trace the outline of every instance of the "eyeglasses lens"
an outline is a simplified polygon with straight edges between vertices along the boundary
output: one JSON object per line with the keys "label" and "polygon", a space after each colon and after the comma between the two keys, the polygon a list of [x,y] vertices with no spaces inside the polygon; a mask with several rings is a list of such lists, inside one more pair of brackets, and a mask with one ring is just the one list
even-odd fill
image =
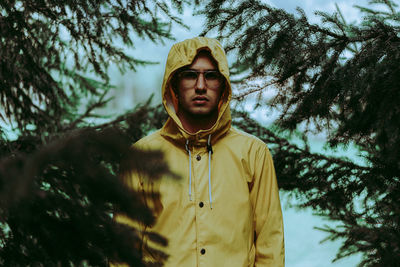
{"label": "eyeglasses lens", "polygon": [[184,84],[186,86],[194,86],[197,81],[200,74],[203,73],[205,81],[208,87],[213,88],[218,87],[220,84],[221,74],[217,71],[206,71],[202,72],[193,70],[185,70],[181,72],[180,72],[179,76],[181,80]]}

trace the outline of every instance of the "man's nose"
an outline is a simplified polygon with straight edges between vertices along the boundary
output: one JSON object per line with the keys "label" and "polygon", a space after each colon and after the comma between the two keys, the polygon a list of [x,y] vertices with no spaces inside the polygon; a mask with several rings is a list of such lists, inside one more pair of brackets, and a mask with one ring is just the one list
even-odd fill
{"label": "man's nose", "polygon": [[202,90],[206,89],[206,82],[204,76],[204,74],[203,73],[199,73],[199,75],[197,79],[195,89],[198,90]]}

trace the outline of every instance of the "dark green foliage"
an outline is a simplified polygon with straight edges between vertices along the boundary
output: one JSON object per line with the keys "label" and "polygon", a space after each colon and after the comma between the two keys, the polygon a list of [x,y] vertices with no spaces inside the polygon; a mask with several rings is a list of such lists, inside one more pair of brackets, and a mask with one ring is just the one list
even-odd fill
{"label": "dark green foliage", "polygon": [[[400,224],[398,199],[400,199],[400,127],[400,15],[397,1],[370,1],[379,5],[380,9],[359,7],[364,15],[360,24],[346,24],[338,9],[336,14],[316,13],[321,19],[320,24],[311,24],[302,10],[298,8],[298,15],[289,14],[283,10],[273,8],[259,1],[210,1],[203,12],[207,17],[205,33],[216,30],[230,52],[235,52],[238,58],[233,64],[233,73],[247,71],[247,79],[260,79],[277,89],[277,95],[267,104],[281,112],[277,122],[281,131],[293,132],[301,125],[308,132],[325,132],[330,149],[355,144],[365,160],[364,167],[350,160],[312,154],[307,149],[308,142],[305,138],[305,148],[301,149],[269,133],[264,139],[272,146],[281,188],[301,197],[301,206],[314,208],[316,213],[342,223],[334,229],[324,228],[330,234],[328,239],[344,238],[344,243],[337,256],[337,260],[360,251],[364,256],[361,266],[397,266],[400,259]],[[238,92],[239,99],[251,93],[258,93],[261,99],[267,87],[246,88],[246,78]],[[251,124],[246,124],[242,128],[251,133]],[[261,136],[265,131],[256,130],[255,134]]]}
{"label": "dark green foliage", "polygon": [[[142,225],[153,223],[153,214],[142,201],[141,194],[126,187],[120,174],[131,171],[139,171],[154,179],[169,172],[159,153],[138,151],[131,148],[132,143],[147,134],[149,130],[160,126],[165,118],[158,108],[150,108],[149,103],[137,107],[129,113],[100,124],[92,119],[98,117],[95,110],[108,104],[107,93],[111,87],[107,71],[111,63],[116,65],[121,71],[151,62],[134,58],[127,53],[127,47],[134,47],[136,38],[142,38],[157,42],[172,38],[170,31],[171,23],[177,23],[183,26],[179,18],[173,15],[167,1],[54,1],[32,0],[20,1],[6,0],[0,2],[0,198],[0,266],[107,266],[109,261],[126,263],[132,266],[143,266],[141,251],[141,241],[144,235],[161,245],[166,245],[166,240],[154,234],[143,233],[112,220],[112,214],[122,214]],[[172,7],[181,10],[189,1],[172,1]],[[153,251],[164,256],[161,251]]]}
{"label": "dark green foliage", "polygon": [[399,242],[399,234],[400,208],[395,201],[399,196],[398,181],[391,181],[386,183],[398,188],[391,188],[386,185],[388,193],[368,192],[375,190],[382,190],[386,179],[381,169],[377,168],[360,166],[352,162],[347,158],[332,157],[321,154],[317,154],[309,152],[308,141],[304,135],[303,147],[292,144],[285,138],[280,137],[273,131],[269,130],[250,118],[247,113],[233,111],[233,124],[240,129],[257,136],[267,143],[273,156],[280,189],[287,192],[287,196],[291,196],[297,199],[296,206],[303,208],[310,207],[314,209],[317,214],[342,223],[339,227],[335,228],[328,226],[316,228],[332,234],[326,240],[346,239],[337,256],[337,260],[358,252],[371,253],[371,249],[376,249],[374,255],[370,258],[366,258],[364,262],[367,266],[375,264],[382,266],[396,266],[398,257],[396,250]]}
{"label": "dark green foliage", "polygon": [[[2,265],[7,266],[44,266],[80,264],[84,261],[90,266],[107,266],[107,260],[127,262],[132,266],[141,266],[141,256],[138,247],[142,238],[138,232],[113,221],[112,214],[116,212],[147,225],[153,222],[153,216],[138,194],[124,186],[121,180],[116,174],[133,169],[140,170],[155,178],[169,171],[158,153],[147,153],[130,149],[133,140],[128,138],[129,134],[121,130],[117,123],[100,129],[87,128],[75,131],[28,154],[21,153],[1,161],[0,167],[2,222],[9,230],[4,229],[0,254]],[[149,114],[145,113],[145,118],[140,118],[136,115],[129,116],[140,126]],[[166,242],[159,237],[155,237],[162,243]],[[125,163],[122,167],[119,162]]]}
{"label": "dark green foliage", "polygon": [[[139,247],[143,237],[137,231],[116,222],[112,219],[112,214],[117,212],[146,225],[154,221],[152,214],[137,193],[124,186],[124,182],[118,174],[133,170],[140,171],[155,179],[161,175],[168,173],[167,166],[163,163],[161,155],[157,153],[144,152],[131,149],[131,144],[161,124],[165,119],[159,108],[150,108],[148,104],[137,107],[134,111],[105,124],[92,127],[85,127],[64,133],[60,133],[57,137],[43,145],[38,145],[40,136],[33,136],[3,143],[12,153],[2,150],[3,157],[0,161],[0,207],[2,232],[0,236],[0,263],[5,266],[28,266],[79,265],[85,263],[91,266],[108,266],[107,261],[125,262],[133,266],[143,266]],[[153,234],[148,237],[161,244],[166,244],[166,240]]]}
{"label": "dark green foliage", "polygon": [[[134,38],[148,38],[155,42],[172,37],[169,31],[172,21],[182,24],[179,19],[171,15],[165,1],[103,1],[38,1],[34,0],[24,1],[5,0],[0,2],[0,29],[1,39],[0,62],[0,101],[5,117],[14,118],[20,131],[26,130],[26,126],[33,125],[37,128],[52,127],[49,131],[54,131],[62,127],[61,123],[71,121],[76,117],[77,102],[85,95],[100,95],[110,87],[107,69],[111,63],[115,64],[122,70],[129,68],[134,69],[139,64],[144,64],[149,62],[134,58],[125,52],[126,47],[134,46]],[[182,1],[173,1],[175,6],[183,6]],[[166,16],[169,20],[165,22],[160,19],[160,15]]]}

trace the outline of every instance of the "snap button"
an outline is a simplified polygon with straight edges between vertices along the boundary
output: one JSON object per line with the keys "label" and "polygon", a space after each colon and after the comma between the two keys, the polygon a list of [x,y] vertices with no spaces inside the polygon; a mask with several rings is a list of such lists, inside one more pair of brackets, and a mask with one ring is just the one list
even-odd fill
{"label": "snap button", "polygon": [[201,209],[204,205],[204,203],[202,202],[201,203],[200,201],[199,206]]}
{"label": "snap button", "polygon": [[203,250],[202,248],[200,252],[203,256],[206,252],[206,251],[203,247]]}
{"label": "snap button", "polygon": [[198,154],[196,157],[197,161],[200,161],[201,160],[201,156]]}

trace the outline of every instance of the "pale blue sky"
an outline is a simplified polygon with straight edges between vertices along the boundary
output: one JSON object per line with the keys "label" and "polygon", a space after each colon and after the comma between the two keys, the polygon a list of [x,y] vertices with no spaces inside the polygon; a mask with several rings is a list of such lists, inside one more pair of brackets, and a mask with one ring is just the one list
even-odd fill
{"label": "pale blue sky", "polygon": [[[154,103],[160,103],[160,91],[164,67],[168,52],[173,43],[196,36],[201,32],[204,18],[192,15],[191,10],[186,10],[183,17],[186,24],[190,26],[190,30],[175,26],[172,31],[177,41],[167,41],[164,45],[152,43],[148,41],[139,41],[132,52],[135,56],[145,59],[160,62],[160,64],[138,68],[137,72],[128,72],[122,75],[116,71],[112,71],[112,78],[118,89],[115,94],[116,98],[111,108],[117,113],[133,107],[136,103],[145,101],[151,94],[155,94]],[[286,198],[282,196],[285,229],[286,267],[351,267],[356,266],[360,259],[359,255],[354,256],[332,263],[341,241],[320,243],[327,235],[322,232],[312,228],[316,226],[333,225],[333,223],[312,215],[312,210],[304,210],[298,211],[292,208],[288,208]],[[316,23],[318,19],[312,14],[317,10],[328,12],[336,11],[335,2],[338,4],[348,23],[359,19],[359,11],[352,6],[356,5],[366,5],[368,0],[339,0],[335,1],[315,0],[269,0],[269,3],[277,7],[282,8],[290,12],[294,12],[297,6],[303,8],[311,21]],[[263,112],[259,112],[254,116],[261,121],[268,121],[268,115]],[[322,141],[318,139],[314,143],[312,149],[316,151],[321,151]],[[340,152],[342,156],[344,154],[354,155],[354,151]]]}

